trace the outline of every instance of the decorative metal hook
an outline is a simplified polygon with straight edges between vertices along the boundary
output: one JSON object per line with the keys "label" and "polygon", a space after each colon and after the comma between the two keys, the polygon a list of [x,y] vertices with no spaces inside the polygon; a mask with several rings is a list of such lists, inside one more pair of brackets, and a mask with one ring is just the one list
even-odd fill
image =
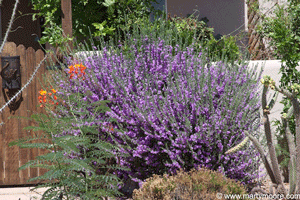
{"label": "decorative metal hook", "polygon": [[1,74],[0,72],[2,79],[2,88],[7,89],[21,89],[21,82],[20,63],[20,56],[15,56],[11,57],[1,57],[2,69]]}
{"label": "decorative metal hook", "polygon": [[[2,90],[5,101],[8,102],[10,98],[12,98],[21,88],[21,83],[20,62],[20,56],[15,56],[11,57],[1,57],[2,70],[0,74],[2,78]],[[10,114],[13,110],[15,114],[15,112],[20,106],[20,105],[23,100],[22,93],[19,99],[18,100],[14,99],[8,106],[10,109]]]}

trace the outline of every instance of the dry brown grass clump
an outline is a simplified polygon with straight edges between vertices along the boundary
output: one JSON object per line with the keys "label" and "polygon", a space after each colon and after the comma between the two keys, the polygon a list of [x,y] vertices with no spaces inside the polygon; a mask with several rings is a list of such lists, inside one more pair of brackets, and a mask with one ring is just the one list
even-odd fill
{"label": "dry brown grass clump", "polygon": [[163,177],[157,175],[153,175],[153,177],[148,178],[141,188],[138,190],[134,190],[133,195],[134,200],[189,200],[193,199],[196,200],[213,200],[217,199],[217,193],[228,194],[246,194],[246,188],[241,184],[233,180],[227,178],[223,175],[221,173],[209,170],[209,169],[202,168],[198,170],[194,169],[187,173],[182,170],[178,171],[177,175],[173,176],[169,176],[165,174]]}

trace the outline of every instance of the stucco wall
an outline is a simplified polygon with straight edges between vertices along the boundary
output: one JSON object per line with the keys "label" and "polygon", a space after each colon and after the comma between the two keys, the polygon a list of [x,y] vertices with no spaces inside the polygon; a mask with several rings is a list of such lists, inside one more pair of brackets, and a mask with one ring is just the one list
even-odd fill
{"label": "stucco wall", "polygon": [[188,14],[192,14],[194,9],[199,9],[199,18],[207,17],[209,19],[208,26],[215,28],[215,34],[225,35],[230,33],[241,27],[241,30],[245,30],[245,7],[244,0],[215,0],[211,1],[203,0],[167,0],[167,12],[174,16],[174,15],[186,17]]}

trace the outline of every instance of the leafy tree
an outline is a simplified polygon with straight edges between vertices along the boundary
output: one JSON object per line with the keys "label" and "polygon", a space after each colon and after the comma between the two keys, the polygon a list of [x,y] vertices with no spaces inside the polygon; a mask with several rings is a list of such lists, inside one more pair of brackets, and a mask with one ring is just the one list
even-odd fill
{"label": "leafy tree", "polygon": [[[107,38],[114,35],[114,31],[123,31],[126,29],[125,25],[125,21],[130,21],[134,22],[139,18],[150,15],[154,8],[151,3],[157,3],[157,0],[72,0],[72,18],[73,36],[80,42],[85,41],[91,32],[93,36],[98,36],[103,35]],[[47,42],[56,47],[63,43],[63,39],[61,24],[61,0],[31,0],[31,4],[33,5],[33,10],[38,11],[38,13],[33,14],[33,19],[36,20],[37,16],[45,18],[43,37],[40,40],[41,45]]]}

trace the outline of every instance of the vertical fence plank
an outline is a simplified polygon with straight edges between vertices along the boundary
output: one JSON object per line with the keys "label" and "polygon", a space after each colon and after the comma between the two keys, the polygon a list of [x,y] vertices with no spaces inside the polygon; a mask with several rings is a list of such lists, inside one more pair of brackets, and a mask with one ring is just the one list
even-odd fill
{"label": "vertical fence plank", "polygon": [[[5,179],[7,175],[7,171],[6,170],[7,168],[5,160],[6,158],[6,146],[7,144],[5,140],[5,132],[6,132],[5,128],[5,124],[4,123],[1,127],[1,145],[2,143],[1,150],[1,160],[2,158],[1,169],[0,167],[2,174],[1,172],[2,178],[1,176],[2,184],[5,184]],[[9,54],[7,48],[7,44],[5,44],[3,49],[1,53],[1,57],[4,56],[9,56]],[[2,88],[0,89],[1,97],[1,105],[4,105],[5,101],[3,97],[3,95]],[[5,121],[3,115],[3,110],[0,115],[1,115],[1,121],[5,123]],[[1,79],[1,88],[2,86],[2,77]],[[2,66],[1,67],[2,69]]]}
{"label": "vertical fence plank", "polygon": [[[0,183],[3,184],[4,184],[5,172],[5,149],[6,151],[5,144],[6,144],[4,139],[5,139],[4,135],[5,131],[5,127],[4,124],[0,126],[0,131],[1,129],[0,136],[0,152],[1,150],[0,157]],[[0,89],[0,97],[1,95],[0,101],[1,105],[4,105],[5,99],[4,101],[2,89]],[[5,45],[1,53],[0,60],[0,64],[1,62],[1,57],[3,56],[7,56],[7,53],[5,53],[6,47],[6,45]],[[3,113],[2,111],[0,114],[1,123],[2,122],[4,122]],[[1,88],[2,86],[2,78],[1,80]],[[2,67],[1,68],[2,70]]]}
{"label": "vertical fence plank", "polygon": [[[38,91],[41,87],[39,80],[42,81],[42,74],[45,74],[45,68],[44,64],[39,68],[38,72],[31,83],[22,92],[15,100],[19,100],[22,94],[23,100],[15,113],[10,112],[9,106],[5,108],[0,115],[0,123],[5,122],[0,127],[0,185],[13,185],[28,184],[27,180],[42,174],[46,171],[39,171],[35,168],[26,169],[19,172],[18,168],[27,162],[36,158],[36,156],[46,153],[45,151],[38,151],[38,149],[20,149],[18,146],[8,147],[9,142],[22,138],[36,135],[32,130],[24,130],[22,129],[28,126],[37,126],[36,122],[21,118],[20,119],[14,118],[8,119],[8,117],[13,116],[29,117],[33,114],[38,113],[42,113],[46,114],[45,110],[39,109],[38,96]],[[44,57],[44,53],[39,49],[36,53],[32,47],[30,47],[26,50],[23,45],[16,46],[16,44],[12,42],[7,42],[0,56],[20,56],[21,80],[22,81],[21,86],[22,88],[26,84],[33,73],[36,67]],[[5,104],[4,95],[1,87],[0,94],[0,103],[1,107]],[[38,182],[30,182],[34,184]]]}
{"label": "vertical fence plank", "polygon": [[[20,57],[21,73],[21,87],[23,87],[27,82],[29,78],[27,75],[26,56],[26,49],[23,45],[19,45],[17,48],[17,53]],[[27,117],[27,110],[28,88],[27,88],[23,90],[21,94],[23,98],[23,100],[18,110],[19,110],[19,116],[23,117]],[[24,130],[22,129],[28,126],[28,124],[29,120],[27,119],[21,118],[19,121],[19,138],[24,138],[29,136],[28,131],[29,130]],[[21,148],[20,151],[20,167],[29,161],[29,149]],[[26,184],[29,177],[28,172],[29,172],[28,168],[20,171],[20,184]]]}
{"label": "vertical fence plank", "polygon": [[[18,146],[8,147],[9,142],[10,142],[14,141],[18,139],[18,121],[16,118],[12,118],[8,119],[8,117],[12,116],[17,114],[17,112],[10,112],[10,111],[9,107],[6,107],[3,111],[4,126],[5,134],[4,132],[5,148],[5,164],[6,168],[5,171],[7,174],[7,176],[5,176],[5,183],[10,184],[17,183],[15,182],[20,182],[19,171],[18,172],[19,162],[19,148]],[[11,42],[10,42],[6,44],[6,53],[7,53],[11,56],[16,56],[16,44]],[[7,95],[7,99],[9,100],[10,99]]]}
{"label": "vertical fence plank", "polygon": [[[39,113],[47,114],[44,112],[44,108],[40,108],[39,105],[38,98],[39,94],[38,91],[42,89],[42,86],[45,86],[42,75],[44,74],[45,70],[44,63],[42,63],[36,75],[35,82],[35,88],[36,86],[35,95],[35,99],[34,99],[36,111]],[[35,66],[38,66],[41,61],[42,61],[44,57],[44,53],[42,50],[38,50],[35,55],[36,55],[36,62]],[[42,149],[38,149],[38,155],[42,155],[42,154],[46,153],[46,151]],[[38,171],[38,175],[41,175],[45,173],[46,171],[42,169],[39,168]],[[42,130],[37,133],[40,134],[38,135],[43,134]],[[43,140],[39,140],[39,142],[46,142],[44,139]],[[48,103],[48,98],[47,101]],[[47,92],[49,92],[48,90]]]}
{"label": "vertical fence plank", "polygon": [[[4,184],[4,175],[5,177],[4,170],[4,158],[5,154],[4,149],[4,144],[5,146],[3,134],[4,134],[4,124],[0,125],[0,156],[0,184]],[[4,105],[5,100],[1,97],[3,97],[2,90],[0,90],[0,105]],[[1,113],[0,116],[0,123],[4,123],[3,117]],[[0,82],[2,88],[2,78]],[[0,57],[0,64],[1,62],[1,58],[2,54]]]}
{"label": "vertical fence plank", "polygon": [[[27,88],[28,93],[27,100],[27,105],[28,117],[31,117],[32,113],[33,115],[35,110],[36,112],[36,104],[35,99],[36,101],[35,93],[36,95],[35,90],[36,90],[35,83],[36,78],[34,78]],[[26,51],[26,69],[27,77],[30,77],[32,74],[34,70],[36,63],[35,52],[33,48],[31,47],[29,47]],[[30,149],[30,154],[29,158],[30,160],[34,160],[37,155],[37,149]],[[38,175],[37,172],[37,168],[30,168],[30,178],[36,177]],[[32,121],[29,121],[28,125],[31,126],[35,126],[36,123]],[[30,130],[30,135],[35,135],[34,131]]]}

